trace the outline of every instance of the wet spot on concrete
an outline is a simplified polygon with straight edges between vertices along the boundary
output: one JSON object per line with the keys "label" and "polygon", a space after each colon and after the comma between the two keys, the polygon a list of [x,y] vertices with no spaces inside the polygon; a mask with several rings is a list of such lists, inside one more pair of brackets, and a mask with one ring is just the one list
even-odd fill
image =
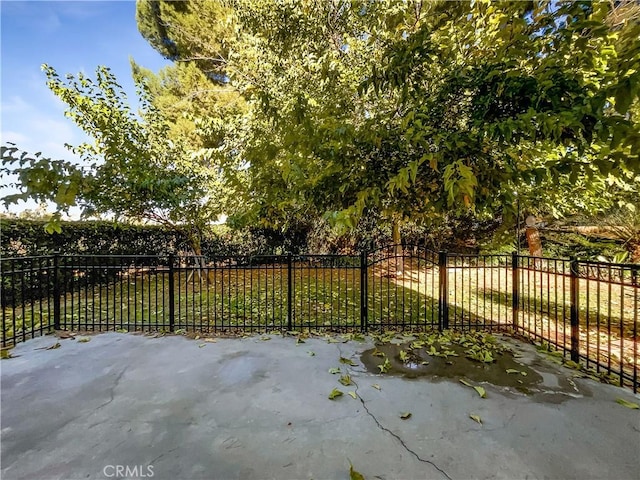
{"label": "wet spot on concrete", "polygon": [[586,389],[580,390],[570,378],[532,367],[508,349],[493,353],[494,362],[481,362],[468,358],[468,350],[459,344],[449,344],[437,348],[437,354],[430,354],[428,347],[412,348],[412,341],[404,343],[383,343],[362,353],[361,360],[367,370],[373,373],[381,373],[380,366],[389,360],[384,374],[399,376],[409,379],[426,379],[431,381],[452,380],[458,381],[462,379],[476,383],[487,383],[501,387],[513,392],[530,395],[536,401],[556,403],[575,397],[580,397],[591,394]]}

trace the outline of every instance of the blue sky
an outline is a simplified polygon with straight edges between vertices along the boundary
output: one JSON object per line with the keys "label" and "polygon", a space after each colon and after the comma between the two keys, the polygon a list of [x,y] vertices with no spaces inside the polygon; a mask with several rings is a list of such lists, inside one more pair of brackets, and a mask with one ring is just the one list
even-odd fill
{"label": "blue sky", "polygon": [[[1,104],[1,143],[14,142],[22,149],[31,152],[41,151],[45,156],[57,159],[74,159],[64,146],[65,142],[76,146],[86,140],[81,130],[63,115],[65,107],[46,87],[46,79],[40,67],[44,62],[54,67],[60,75],[82,72],[93,76],[97,65],[109,66],[127,93],[131,103],[135,106],[135,91],[130,71],[130,56],[139,64],[156,71],[169,63],[146,42],[138,32],[135,19],[135,1],[31,1],[23,2],[0,0],[1,36]],[[12,211],[35,206],[31,203],[18,208],[12,207]],[[7,191],[0,189],[0,198]]]}

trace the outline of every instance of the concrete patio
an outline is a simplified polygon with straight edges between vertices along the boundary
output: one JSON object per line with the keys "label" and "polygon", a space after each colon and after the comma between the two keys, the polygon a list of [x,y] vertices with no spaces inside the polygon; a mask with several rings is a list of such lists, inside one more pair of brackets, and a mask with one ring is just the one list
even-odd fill
{"label": "concrete patio", "polygon": [[[454,378],[411,378],[367,372],[360,361],[360,353],[373,346],[372,341],[329,342],[327,338],[311,338],[297,344],[295,338],[274,335],[204,341],[175,336],[153,338],[143,335],[108,333],[87,337],[90,341],[41,337],[17,346],[12,352],[14,358],[1,361],[2,476],[3,480],[138,478],[171,479],[349,479],[349,462],[367,478],[391,479],[550,478],[637,479],[640,468],[640,412],[615,403],[618,397],[639,404],[640,397],[625,389],[573,377],[577,372],[557,365],[528,345],[508,340],[523,355],[518,360],[540,374],[542,382],[529,394],[485,383],[487,399]],[[350,374],[356,385],[344,387],[328,369],[336,367]],[[331,402],[327,396],[336,386],[345,394]],[[340,357],[351,358],[357,367],[339,362]],[[480,416],[482,425],[469,418],[469,414]],[[404,411],[413,414],[406,420],[399,418]],[[59,348],[46,349],[59,342]]]}

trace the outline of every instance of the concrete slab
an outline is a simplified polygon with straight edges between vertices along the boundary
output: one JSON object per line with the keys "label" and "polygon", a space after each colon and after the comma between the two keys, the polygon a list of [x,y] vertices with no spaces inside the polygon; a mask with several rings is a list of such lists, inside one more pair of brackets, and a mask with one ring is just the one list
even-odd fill
{"label": "concrete slab", "polygon": [[[15,347],[14,358],[0,362],[1,374],[2,479],[94,479],[117,478],[191,479],[328,479],[349,478],[349,461],[367,478],[392,479],[545,478],[638,479],[640,468],[640,412],[616,404],[619,397],[639,404],[640,396],[619,388],[572,377],[574,372],[549,362],[528,345],[521,345],[522,361],[541,374],[544,380],[536,394],[525,395],[508,388],[485,384],[487,399],[453,379],[411,379],[367,372],[360,362],[360,353],[374,345],[370,342],[330,343],[319,337],[298,345],[292,337],[218,339],[214,344],[177,336],[154,338],[129,334],[108,333],[94,336],[87,343],[44,336]],[[356,385],[344,388],[328,370],[334,366],[349,372]],[[336,386],[346,394],[332,402],[326,396]],[[353,359],[358,366],[340,364],[339,356]],[[470,413],[481,416],[482,426],[469,418]],[[401,412],[412,412],[411,419],[401,420]],[[43,349],[60,341],[60,349]],[[347,395],[349,389],[357,393],[357,400]]]}

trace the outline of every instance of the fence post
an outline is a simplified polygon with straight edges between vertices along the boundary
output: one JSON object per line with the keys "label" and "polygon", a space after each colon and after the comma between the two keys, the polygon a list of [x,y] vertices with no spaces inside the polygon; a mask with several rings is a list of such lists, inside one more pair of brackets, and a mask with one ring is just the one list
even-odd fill
{"label": "fence post", "polygon": [[578,260],[572,257],[570,264],[570,313],[571,335],[571,360],[575,362],[579,362],[579,291],[579,269]]}
{"label": "fence post", "polygon": [[292,306],[292,292],[293,288],[292,279],[292,254],[289,252],[287,255],[287,327],[288,331],[293,331]]}
{"label": "fence post", "polygon": [[361,251],[360,256],[360,281],[361,321],[361,331],[366,333],[368,329],[368,307],[367,302],[368,296],[367,261],[367,255],[366,251]]}
{"label": "fence post", "polygon": [[175,323],[175,310],[174,291],[175,287],[174,282],[174,254],[172,253],[168,255],[169,277],[169,331],[174,333]]}
{"label": "fence post", "polygon": [[512,254],[512,259],[511,263],[512,269],[512,322],[514,330],[517,334],[518,328],[519,300],[519,261],[518,254],[515,250]]}
{"label": "fence post", "polygon": [[449,327],[449,302],[448,298],[449,294],[448,287],[447,256],[447,251],[439,251],[439,260],[438,264],[439,268],[439,312],[438,316],[439,322],[439,330],[448,329]]}
{"label": "fence post", "polygon": [[61,311],[60,298],[61,293],[60,288],[60,266],[59,262],[60,258],[59,252],[55,252],[53,256],[54,268],[54,274],[53,295],[54,305],[53,303],[54,311],[54,330],[60,330]]}

